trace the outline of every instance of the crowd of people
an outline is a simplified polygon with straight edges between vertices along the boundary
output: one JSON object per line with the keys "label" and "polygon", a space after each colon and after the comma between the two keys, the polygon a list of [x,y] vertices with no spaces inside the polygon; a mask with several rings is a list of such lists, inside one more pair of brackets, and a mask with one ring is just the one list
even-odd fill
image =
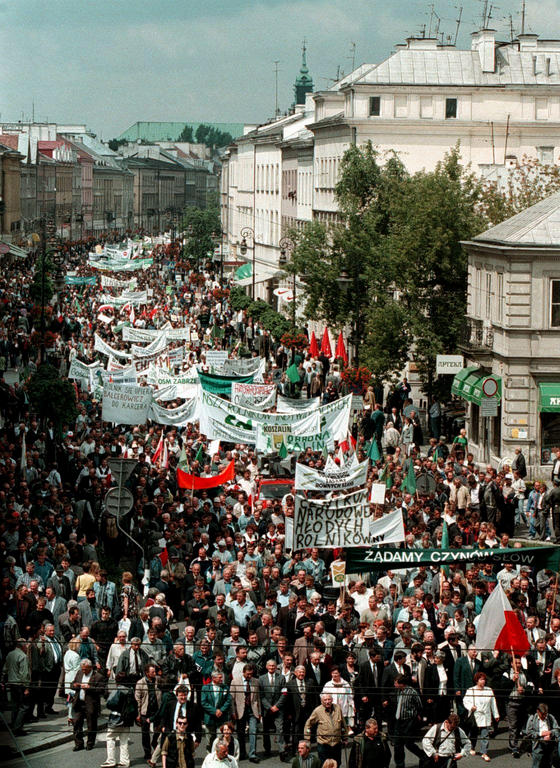
{"label": "crowd of people", "polygon": [[[285,546],[286,520],[294,515],[294,493],[263,501],[258,495],[263,460],[249,444],[211,444],[195,422],[180,428],[159,425],[115,426],[103,422],[96,389],[76,386],[77,417],[69,424],[40,423],[30,407],[25,382],[44,350],[36,304],[29,287],[29,263],[8,265],[0,276],[0,350],[6,365],[21,369],[21,384],[0,380],[0,533],[0,663],[15,736],[26,734],[26,722],[50,718],[64,705],[76,751],[95,747],[100,713],[108,714],[106,768],[130,765],[129,740],[140,740],[148,766],[192,768],[197,747],[205,747],[204,768],[235,768],[238,761],[258,762],[274,753],[297,768],[383,765],[404,768],[406,749],[423,763],[443,765],[469,755],[489,761],[492,748],[503,747],[516,759],[529,739],[535,768],[546,768],[557,749],[560,708],[560,599],[557,572],[490,563],[450,564],[448,573],[430,565],[347,577],[343,588],[333,585],[331,563],[344,560],[344,550],[291,551]],[[367,460],[375,440],[381,459],[371,461],[367,484],[386,478],[386,512],[401,508],[406,528],[405,548],[441,548],[446,525],[450,547],[498,550],[526,523],[529,535],[544,538],[555,534],[548,518],[555,494],[536,483],[527,498],[523,453],[517,452],[513,467],[478,469],[469,450],[464,428],[449,442],[440,432],[441,406],[430,404],[428,449],[406,379],[384,402],[372,386],[365,394],[363,415],[353,426],[357,458]],[[151,305],[136,313],[135,327],[158,329],[167,321],[196,329],[198,339],[187,345],[184,366],[204,362],[206,349],[223,346],[235,355],[241,343],[266,360],[265,380],[277,382],[286,395],[295,394],[283,371],[295,363],[303,393],[330,402],[345,392],[339,369],[326,358],[290,352],[241,311],[235,311],[212,265],[177,274],[178,243],[155,247],[153,267],[136,275],[139,289],[149,290]],[[93,344],[96,332],[115,350],[126,348],[114,326],[99,319],[99,286],[68,286],[48,311],[49,357],[65,374],[74,356],[89,364],[100,357]],[[505,590],[530,643],[530,651],[518,653],[477,647],[477,623],[486,600],[498,583]],[[134,499],[132,511],[119,526],[104,499],[113,482],[108,460],[131,457],[138,461],[126,484]],[[176,468],[181,459],[196,476],[213,477],[234,461],[234,479],[217,488],[195,492],[178,488]],[[411,469],[432,475],[435,491],[429,495],[411,494],[403,484]],[[89,276],[86,258],[92,241],[67,247],[67,265],[78,275]],[[315,469],[324,470],[328,457],[309,448],[296,459]],[[168,450],[167,465],[152,460],[163,432]],[[507,733],[496,734],[499,720],[507,723]],[[335,462],[344,462],[343,448],[336,448]],[[179,397],[165,404],[172,408],[182,404]]]}

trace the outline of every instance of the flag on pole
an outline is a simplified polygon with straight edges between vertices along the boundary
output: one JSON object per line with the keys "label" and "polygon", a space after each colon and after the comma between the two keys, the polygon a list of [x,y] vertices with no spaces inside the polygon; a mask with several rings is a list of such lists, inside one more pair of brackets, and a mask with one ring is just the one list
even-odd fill
{"label": "flag on pole", "polygon": [[339,443],[339,447],[341,448],[344,453],[354,452],[356,445],[356,441],[350,432],[347,432],[347,437]]}
{"label": "flag on pole", "polygon": [[195,456],[195,460],[196,462],[200,462],[204,455],[204,449],[202,444],[200,444],[198,448],[197,452]]}
{"label": "flag on pole", "polygon": [[153,466],[157,465],[160,461],[160,457],[162,456],[164,442],[163,429],[155,451],[151,458],[151,462]]}
{"label": "flag on pole", "polygon": [[286,371],[286,376],[290,382],[295,383],[300,383],[300,378],[297,366],[293,363]]}
{"label": "flag on pole", "polygon": [[283,439],[278,452],[278,454],[280,459],[284,459],[286,458],[288,454],[287,447]]}
{"label": "flag on pole", "polygon": [[[449,534],[447,522],[445,519],[443,522],[442,530],[441,549],[445,550],[449,548]],[[447,577],[449,574],[449,566],[443,565],[440,571],[440,579],[442,578],[442,574]]]}
{"label": "flag on pole", "polygon": [[383,468],[378,480],[379,483],[385,482],[386,488],[389,491],[392,487],[393,483],[391,474],[388,469],[388,463],[386,463]]}
{"label": "flag on pole", "polygon": [[129,316],[129,319],[131,326],[134,326],[135,321],[136,317],[135,314],[134,305],[132,305]]}
{"label": "flag on pole", "polygon": [[163,450],[161,456],[160,465],[160,469],[168,469],[169,464],[168,445],[167,439],[165,439],[163,445]]}
{"label": "flag on pole", "polygon": [[496,650],[523,654],[530,648],[529,640],[499,581],[484,605],[479,618],[477,630],[477,648],[482,651],[491,651]]}
{"label": "flag on pole", "polygon": [[[374,436],[367,450],[367,454],[371,461],[375,463],[381,460],[381,455],[378,448],[377,441]],[[385,474],[386,470],[386,466],[383,471]],[[382,482],[381,476],[379,481]]]}
{"label": "flag on pole", "polygon": [[20,465],[20,469],[22,474],[25,472],[27,465],[26,436],[24,431],[23,433],[22,448],[21,452]]}
{"label": "flag on pole", "polygon": [[400,490],[404,492],[407,492],[413,495],[416,493],[416,479],[413,462],[410,461],[407,473],[401,485]]}

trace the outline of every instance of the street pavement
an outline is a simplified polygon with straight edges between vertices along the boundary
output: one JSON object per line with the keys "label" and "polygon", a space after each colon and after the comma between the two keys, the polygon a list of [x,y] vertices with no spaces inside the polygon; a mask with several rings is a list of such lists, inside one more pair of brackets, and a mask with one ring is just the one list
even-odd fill
{"label": "street pavement", "polygon": [[[105,733],[101,732],[98,737],[95,748],[90,751],[82,751],[76,754],[72,752],[73,741],[25,756],[25,760],[20,757],[10,760],[5,747],[0,753],[0,761],[8,768],[62,768],[66,766],[79,766],[79,768],[98,768],[105,759],[106,754],[105,743]],[[501,723],[499,733],[490,743],[489,755],[495,768],[512,768],[513,763],[521,768],[529,766],[531,759],[530,755],[524,754],[519,761],[513,761],[507,747],[507,728]],[[135,729],[130,747],[131,767],[147,768],[143,755],[139,731]],[[467,768],[481,768],[484,764],[480,756],[473,757],[469,756],[460,761]],[[279,768],[282,764],[274,752],[272,757],[261,761],[260,768]],[[406,768],[419,768],[415,757],[407,752],[406,759]],[[196,766],[200,766],[206,754],[205,748],[200,747],[196,755]],[[70,735],[70,729],[62,725],[60,735],[65,734]],[[242,762],[240,768],[249,768],[250,763]],[[347,764],[348,749],[341,768]],[[263,749],[259,739],[259,749]]]}

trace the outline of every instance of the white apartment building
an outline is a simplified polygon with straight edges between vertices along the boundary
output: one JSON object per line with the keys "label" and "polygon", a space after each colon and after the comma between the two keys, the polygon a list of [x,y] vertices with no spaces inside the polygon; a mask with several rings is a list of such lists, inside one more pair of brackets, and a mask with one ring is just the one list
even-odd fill
{"label": "white apartment building", "polygon": [[[396,151],[410,171],[432,170],[450,148],[460,142],[462,158],[484,177],[498,176],[503,169],[528,155],[549,164],[560,162],[560,40],[541,40],[538,35],[526,34],[511,42],[499,42],[494,31],[486,29],[473,33],[470,51],[439,44],[436,39],[410,38],[382,63],[362,66],[327,90],[307,94],[305,107],[296,107],[295,114],[262,126],[234,142],[225,161],[222,182],[223,219],[232,253],[241,240],[240,231],[245,225],[255,230],[255,261],[272,274],[279,260],[278,243],[293,217],[290,205],[283,206],[290,215],[283,215],[282,200],[296,201],[296,225],[310,218],[326,221],[336,220],[337,208],[334,192],[344,151],[353,143],[363,144],[370,140],[381,154]],[[246,259],[254,257],[249,247]]]}

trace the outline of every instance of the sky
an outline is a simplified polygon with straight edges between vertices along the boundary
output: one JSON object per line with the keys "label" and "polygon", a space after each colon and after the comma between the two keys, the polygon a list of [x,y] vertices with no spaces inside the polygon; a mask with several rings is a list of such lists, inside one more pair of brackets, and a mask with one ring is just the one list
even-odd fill
{"label": "sky", "polygon": [[[168,121],[263,122],[273,115],[275,99],[274,60],[279,60],[278,87],[280,109],[287,109],[293,101],[293,83],[300,67],[302,40],[307,40],[309,69],[318,90],[331,85],[339,67],[345,73],[362,63],[378,63],[388,56],[394,45],[438,23],[431,7],[440,18],[439,31],[454,38],[461,4],[463,8],[458,43],[463,47],[470,46],[470,33],[479,27],[485,0],[433,0],[368,0],[48,0],[0,0],[0,121],[31,119],[33,107],[36,121],[84,123],[104,139],[113,138],[138,120]],[[560,0],[527,0],[526,29],[549,37],[560,37]],[[499,0],[493,7],[490,25],[509,38],[509,17],[512,13],[514,30],[519,32],[521,0]]]}

